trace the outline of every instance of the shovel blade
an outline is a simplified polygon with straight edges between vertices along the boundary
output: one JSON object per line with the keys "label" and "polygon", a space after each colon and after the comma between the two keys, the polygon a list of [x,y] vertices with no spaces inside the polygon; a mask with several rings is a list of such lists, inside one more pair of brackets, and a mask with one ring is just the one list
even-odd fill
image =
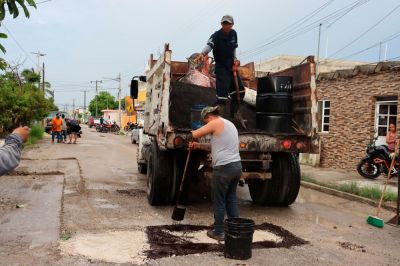
{"label": "shovel blade", "polygon": [[175,207],[172,214],[171,219],[177,221],[182,221],[184,218],[186,210],[186,208],[182,206],[175,206]]}

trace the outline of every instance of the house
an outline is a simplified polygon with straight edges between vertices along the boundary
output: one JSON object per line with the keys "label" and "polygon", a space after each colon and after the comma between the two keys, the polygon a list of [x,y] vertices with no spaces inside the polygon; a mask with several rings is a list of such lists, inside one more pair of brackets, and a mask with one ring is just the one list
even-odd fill
{"label": "house", "polygon": [[395,62],[383,62],[376,64],[362,65],[346,70],[338,70],[331,72],[319,74],[317,80],[317,93],[319,117],[320,144],[321,144],[319,165],[323,167],[340,168],[354,170],[358,162],[365,154],[366,146],[375,135],[379,136],[377,144],[384,143],[389,123],[399,124],[398,110],[400,95],[400,61]]}

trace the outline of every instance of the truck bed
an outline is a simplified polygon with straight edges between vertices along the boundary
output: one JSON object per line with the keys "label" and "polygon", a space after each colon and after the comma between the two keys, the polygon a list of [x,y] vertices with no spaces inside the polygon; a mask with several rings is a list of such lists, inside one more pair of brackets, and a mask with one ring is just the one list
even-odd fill
{"label": "truck bed", "polygon": [[[192,105],[197,104],[212,105],[213,107],[216,103],[216,91],[212,88],[183,83],[178,81],[171,81],[170,86],[170,100],[169,113],[170,125],[174,130],[181,131],[191,131],[191,109]],[[256,128],[256,115],[255,108],[242,102],[241,113],[246,122],[247,128],[243,128],[237,121],[231,120],[235,125],[240,133],[260,133],[265,134],[267,133]],[[293,130],[293,132],[286,132],[285,135],[305,135]],[[296,128],[296,125],[292,122],[291,128]],[[229,113],[229,103],[227,103],[227,113]]]}

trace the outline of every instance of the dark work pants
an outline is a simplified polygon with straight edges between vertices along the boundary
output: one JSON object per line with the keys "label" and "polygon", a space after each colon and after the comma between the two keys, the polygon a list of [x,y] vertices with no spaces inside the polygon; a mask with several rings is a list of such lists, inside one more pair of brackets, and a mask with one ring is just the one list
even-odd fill
{"label": "dark work pants", "polygon": [[[231,106],[230,104],[231,116],[237,111],[238,107],[237,97],[236,92],[234,77],[232,69],[228,69],[224,66],[216,65],[215,71],[216,77],[216,90],[217,104],[224,104],[230,99]],[[239,89],[240,93],[240,99],[243,100],[245,91],[244,86],[240,77],[238,73],[237,73]]]}
{"label": "dark work pants", "polygon": [[214,167],[213,172],[212,189],[212,193],[214,212],[214,220],[215,218],[214,229],[215,233],[219,234],[224,232],[224,224],[225,210],[229,219],[239,217],[239,212],[237,204],[236,193],[238,182],[241,176],[242,170],[241,162],[236,162],[230,163],[226,165]]}

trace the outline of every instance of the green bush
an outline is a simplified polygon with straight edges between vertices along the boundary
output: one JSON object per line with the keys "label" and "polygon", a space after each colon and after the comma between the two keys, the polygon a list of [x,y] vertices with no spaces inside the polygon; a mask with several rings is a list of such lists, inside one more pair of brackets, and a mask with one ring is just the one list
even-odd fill
{"label": "green bush", "polygon": [[34,144],[38,142],[37,141],[43,138],[44,130],[43,126],[39,125],[40,124],[36,124],[31,127],[31,128],[28,139],[26,143],[26,145]]}

